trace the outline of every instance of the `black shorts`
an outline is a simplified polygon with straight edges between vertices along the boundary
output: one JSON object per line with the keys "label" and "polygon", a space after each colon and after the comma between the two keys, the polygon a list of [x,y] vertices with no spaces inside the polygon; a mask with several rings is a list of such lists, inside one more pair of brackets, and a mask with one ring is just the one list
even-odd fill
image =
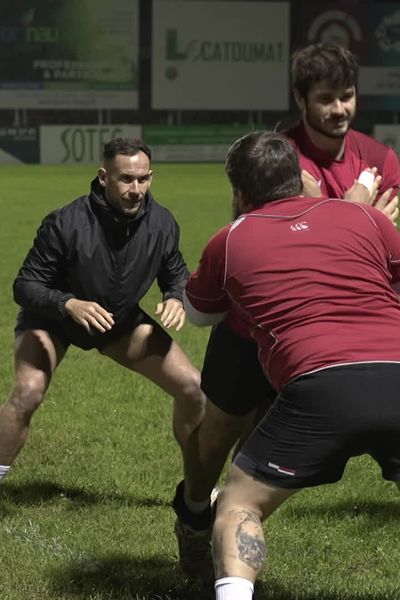
{"label": "black shorts", "polygon": [[277,395],[264,374],[258,359],[258,348],[256,343],[241,336],[234,332],[223,323],[219,323],[211,332],[206,351],[201,376],[201,388],[212,403],[228,414],[244,415],[261,406],[269,407]]}
{"label": "black shorts", "polygon": [[330,368],[302,376],[285,386],[268,413],[244,445],[235,460],[235,464],[247,473],[266,483],[285,488],[300,488],[335,482],[340,479],[349,458],[361,454],[369,454],[379,463],[384,479],[400,482],[400,363],[363,363]]}
{"label": "black shorts", "polygon": [[84,350],[89,350],[95,348],[101,352],[108,346],[129,333],[139,325],[143,323],[155,324],[155,322],[152,318],[139,307],[120,323],[115,324],[112,329],[103,333],[99,332],[91,335],[82,327],[69,318],[58,321],[21,309],[18,315],[15,330],[16,337],[25,331],[35,329],[45,330],[57,338],[66,348],[71,344],[79,347]]}

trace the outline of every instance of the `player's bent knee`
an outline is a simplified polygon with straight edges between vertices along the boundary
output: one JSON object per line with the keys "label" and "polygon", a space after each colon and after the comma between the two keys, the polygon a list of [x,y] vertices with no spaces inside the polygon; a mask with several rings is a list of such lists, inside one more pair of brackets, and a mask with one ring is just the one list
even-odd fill
{"label": "player's bent knee", "polygon": [[205,397],[200,387],[200,373],[196,369],[192,369],[187,371],[186,375],[182,382],[180,391],[179,396],[185,399],[205,404]]}
{"label": "player's bent knee", "polygon": [[9,402],[16,412],[22,417],[32,414],[40,405],[43,399],[46,388],[43,376],[41,373],[36,376],[34,375],[17,383],[13,389]]}

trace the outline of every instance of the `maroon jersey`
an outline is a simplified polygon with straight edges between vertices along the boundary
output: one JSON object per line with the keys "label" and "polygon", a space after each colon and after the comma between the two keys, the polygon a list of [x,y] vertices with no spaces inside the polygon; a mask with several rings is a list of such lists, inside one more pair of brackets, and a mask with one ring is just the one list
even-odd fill
{"label": "maroon jersey", "polygon": [[[345,148],[343,157],[339,160],[335,160],[330,156],[318,149],[310,140],[302,122],[295,126],[282,132],[294,145],[298,154],[301,168],[306,170],[319,182],[321,190],[323,196],[331,198],[342,198],[346,190],[350,188],[363,170],[369,167],[377,167],[379,173],[382,177],[382,181],[377,198],[389,188],[393,188],[392,197],[399,192],[400,178],[400,167],[397,155],[393,150],[369,136],[351,129],[346,134]],[[225,323],[234,331],[244,337],[249,337],[248,325],[234,309],[228,313]]]}
{"label": "maroon jersey", "polygon": [[337,160],[317,148],[311,141],[302,122],[294,127],[281,132],[292,142],[298,153],[301,168],[306,170],[319,182],[323,196],[333,198],[343,198],[344,192],[350,188],[363,170],[367,168],[376,167],[383,178],[376,199],[389,188],[393,188],[392,197],[399,192],[400,178],[400,167],[398,158],[394,150],[369,136],[351,129],[346,133],[344,153],[341,159]]}
{"label": "maroon jersey", "polygon": [[400,306],[397,295],[392,286],[400,283],[400,236],[387,217],[373,208],[341,200],[308,198],[300,196],[273,202],[240,217],[235,223],[224,228],[210,240],[204,252],[198,269],[188,280],[186,295],[193,307],[204,314],[223,312],[233,306],[244,315],[259,346],[261,363],[273,386],[278,389],[297,376],[334,365],[373,361],[400,361]]}

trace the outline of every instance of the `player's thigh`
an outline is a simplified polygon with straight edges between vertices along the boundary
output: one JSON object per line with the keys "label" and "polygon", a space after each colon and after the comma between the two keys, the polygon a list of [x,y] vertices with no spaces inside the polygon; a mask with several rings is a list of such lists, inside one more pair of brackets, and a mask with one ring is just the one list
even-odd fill
{"label": "player's thigh", "polygon": [[15,342],[15,386],[28,385],[36,386],[38,389],[42,388],[44,392],[47,388],[53,373],[65,355],[66,351],[66,347],[54,336],[44,330],[25,330],[17,335]]}
{"label": "player's thigh", "polygon": [[232,505],[256,509],[262,521],[274,512],[282,503],[299,490],[282,488],[257,479],[256,477],[249,475],[235,465],[232,465],[229,470],[227,482],[222,491],[218,496],[217,510],[223,512],[228,511]]}
{"label": "player's thigh", "polygon": [[157,322],[141,323],[127,335],[118,340],[103,350],[103,354],[111,358],[123,366],[139,373],[163,388],[166,392],[174,396],[180,394],[185,387],[190,388],[194,386],[199,387],[200,381],[200,374],[191,363],[188,358],[178,345],[171,337]]}
{"label": "player's thigh", "polygon": [[224,445],[230,449],[241,435],[248,423],[254,419],[254,411],[245,415],[237,415],[226,412],[220,408],[208,399],[206,401],[205,412],[199,433],[200,439],[208,440],[210,444],[219,446]]}

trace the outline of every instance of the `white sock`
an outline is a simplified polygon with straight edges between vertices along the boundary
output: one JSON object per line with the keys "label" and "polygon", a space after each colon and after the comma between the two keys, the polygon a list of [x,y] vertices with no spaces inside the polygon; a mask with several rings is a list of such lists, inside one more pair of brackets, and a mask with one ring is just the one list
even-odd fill
{"label": "white sock", "polygon": [[252,600],[254,585],[251,581],[240,577],[225,577],[215,581],[216,600]]}
{"label": "white sock", "polygon": [[4,465],[0,465],[0,482],[7,474],[10,468],[9,464],[8,466]]}
{"label": "white sock", "polygon": [[210,504],[210,498],[205,499],[207,500],[197,501],[191,500],[191,499],[187,497],[186,493],[184,491],[184,501],[187,508],[194,514],[200,514],[205,510],[207,509]]}

